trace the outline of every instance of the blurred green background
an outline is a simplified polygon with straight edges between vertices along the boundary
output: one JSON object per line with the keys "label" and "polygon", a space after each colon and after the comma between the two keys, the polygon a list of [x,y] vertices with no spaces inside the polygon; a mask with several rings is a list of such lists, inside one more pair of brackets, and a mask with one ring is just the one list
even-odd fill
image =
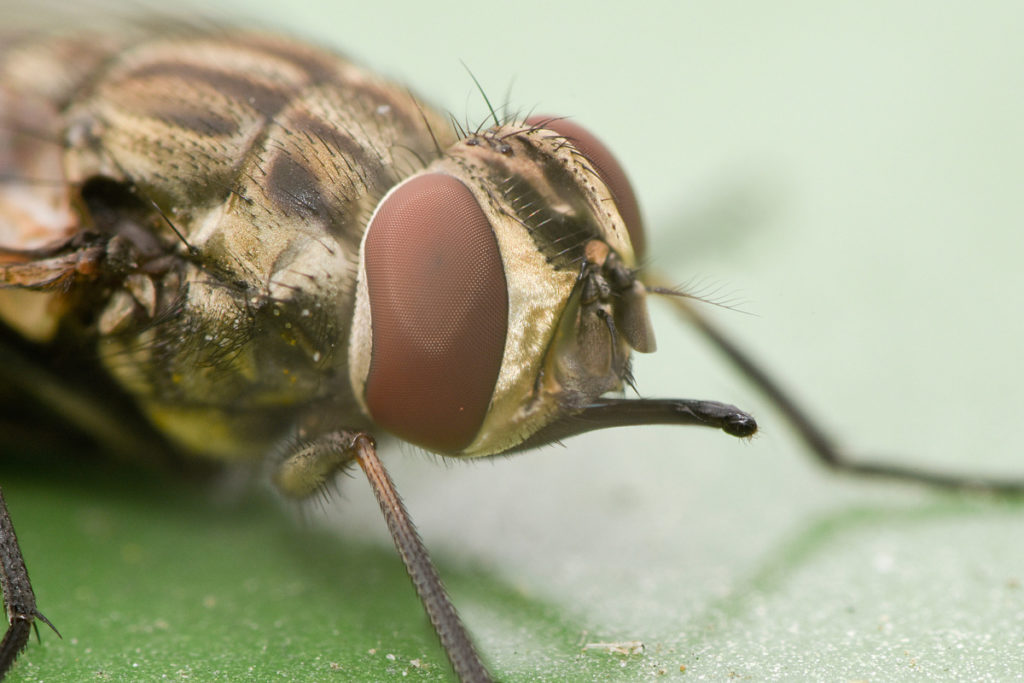
{"label": "blurred green background", "polygon": [[[593,3],[292,3],[225,3],[223,12],[325,41],[408,84],[461,119],[480,120],[485,112],[461,59],[497,101],[510,89],[515,106],[574,116],[608,142],[630,173],[649,224],[652,265],[751,314],[709,311],[806,402],[842,444],[857,452],[940,468],[1024,476],[1024,460],[1015,430],[1024,407],[1020,368],[1024,151],[1024,8],[1018,3],[636,3],[606,10]],[[818,468],[770,406],[664,306],[654,305],[660,352],[637,360],[637,383],[643,395],[712,398],[734,403],[756,414],[763,431],[749,444],[694,429],[653,428],[607,432],[509,459],[453,465],[392,442],[385,458],[480,647],[504,681],[664,678],[784,680],[1009,679],[1024,669],[1024,505],[846,479]],[[219,504],[206,495],[154,481],[118,483],[110,472],[41,478],[19,470],[3,480],[45,613],[64,631],[64,642],[44,632],[13,680],[172,679],[445,678],[448,670],[397,562],[366,484],[355,475],[328,506],[294,516],[268,501]],[[643,641],[645,653],[626,656],[583,649],[588,642]]]}

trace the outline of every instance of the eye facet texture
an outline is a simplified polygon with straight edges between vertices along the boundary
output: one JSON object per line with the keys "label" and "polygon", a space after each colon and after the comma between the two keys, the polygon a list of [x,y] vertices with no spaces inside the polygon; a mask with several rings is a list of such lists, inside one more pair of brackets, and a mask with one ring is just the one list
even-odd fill
{"label": "eye facet texture", "polygon": [[498,244],[487,217],[468,188],[456,178],[436,172],[412,178],[390,194],[379,208],[368,230],[364,254],[372,325],[372,351],[365,398],[374,422],[409,442],[440,452],[458,452],[470,444],[479,430],[488,409],[503,357],[508,318],[508,290]]}

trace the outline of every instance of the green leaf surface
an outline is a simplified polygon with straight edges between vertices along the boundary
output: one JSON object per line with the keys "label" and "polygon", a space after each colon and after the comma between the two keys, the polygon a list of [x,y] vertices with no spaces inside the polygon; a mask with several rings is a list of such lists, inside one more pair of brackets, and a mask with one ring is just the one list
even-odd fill
{"label": "green leaf surface", "polygon": [[[939,677],[1008,675],[1021,665],[1022,605],[1020,546],[1005,543],[1021,532],[1021,506],[956,498],[910,496],[910,502],[852,502],[818,515],[772,543],[759,542],[753,530],[722,542],[756,546],[709,554],[717,571],[683,566],[674,578],[665,575],[665,554],[693,562],[679,547],[647,547],[653,566],[609,561],[598,534],[590,528],[591,556],[605,559],[604,567],[577,569],[584,586],[558,575],[547,586],[528,570],[526,586],[497,570],[472,569],[440,552],[439,566],[492,665],[504,680],[621,679],[689,671],[698,676],[804,677],[814,670],[852,679],[921,674]],[[446,680],[451,675],[394,552],[379,541],[312,530],[268,499],[234,500],[176,482],[133,475],[122,479],[104,471],[4,472],[4,486],[43,611],[63,633],[63,641],[45,629],[18,664],[12,681],[138,680]],[[718,524],[677,522],[681,543],[707,552]],[[550,534],[572,538],[576,523],[552,523]],[[628,546],[618,528],[607,532],[612,546]],[[606,642],[628,651],[640,640],[645,651],[622,655]],[[746,568],[731,577],[726,557]],[[552,587],[566,585],[569,593],[550,597]],[[563,573],[565,558],[553,560]]]}
{"label": "green leaf surface", "polygon": [[103,477],[84,471],[71,478],[54,473],[44,479],[5,477],[4,487],[37,591],[40,608],[64,635],[63,641],[44,629],[41,644],[33,643],[16,671],[20,680],[237,680],[241,678],[299,680],[334,676],[339,680],[382,677],[408,669],[426,678],[443,676],[447,666],[429,631],[400,564],[389,550],[360,542],[348,544],[296,524],[266,500],[246,500],[225,504],[179,483],[135,477],[117,481],[108,470]]}

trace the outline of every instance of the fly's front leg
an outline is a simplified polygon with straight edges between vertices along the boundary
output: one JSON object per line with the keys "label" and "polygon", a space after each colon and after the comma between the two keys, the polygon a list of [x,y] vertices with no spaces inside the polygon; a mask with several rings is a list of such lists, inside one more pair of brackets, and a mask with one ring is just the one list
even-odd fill
{"label": "fly's front leg", "polygon": [[372,487],[396,547],[438,637],[458,678],[465,682],[483,682],[492,680],[456,611],[433,563],[390,477],[377,456],[374,438],[365,432],[340,430],[322,436],[299,447],[282,461],[274,474],[274,482],[281,492],[293,498],[305,498],[323,489],[329,479],[354,460],[360,465]]}
{"label": "fly's front leg", "polygon": [[648,278],[648,293],[668,295],[671,304],[727,357],[775,406],[818,460],[832,469],[859,475],[886,479],[919,482],[934,487],[955,490],[967,490],[1016,495],[1024,494],[1024,479],[1003,479],[954,474],[904,466],[880,460],[864,460],[851,456],[836,446],[816,420],[758,363],[705,317],[696,307],[694,302],[678,291],[666,285],[663,278],[653,276]]}
{"label": "fly's front leg", "polygon": [[56,628],[37,610],[35,598],[23,558],[3,495],[0,488],[0,589],[2,593],[8,621],[8,627],[0,644],[0,680],[4,677],[21,651],[25,648],[35,619],[40,619],[56,632]]}

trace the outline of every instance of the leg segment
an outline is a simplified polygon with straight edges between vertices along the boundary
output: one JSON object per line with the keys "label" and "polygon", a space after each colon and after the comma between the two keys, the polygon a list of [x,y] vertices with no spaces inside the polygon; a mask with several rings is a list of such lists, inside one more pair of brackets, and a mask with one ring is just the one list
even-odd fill
{"label": "leg segment", "polygon": [[[1005,494],[1024,494],[1024,480],[1007,480],[937,472],[878,461],[862,461],[852,458],[835,446],[816,421],[761,366],[698,311],[694,302],[669,287],[649,286],[648,292],[668,295],[670,303],[717,347],[777,408],[816,458],[831,469],[859,475],[885,479],[916,482],[943,489],[984,491]],[[650,279],[656,283],[661,279],[654,277]]]}
{"label": "leg segment", "polygon": [[397,549],[424,607],[457,676],[463,682],[491,681],[490,676],[482,662],[446,591],[425,547],[410,518],[390,478],[376,454],[375,443],[370,435],[362,432],[337,431],[323,436],[303,446],[282,462],[274,476],[274,481],[282,492],[292,497],[303,498],[321,489],[328,479],[354,460],[362,467],[373,489]]}
{"label": "leg segment", "polygon": [[8,627],[0,644],[0,680],[4,677],[20,653],[25,647],[35,619],[40,619],[56,632],[55,628],[36,608],[35,596],[30,583],[27,571],[1,489],[0,490],[0,582],[8,623]]}
{"label": "leg segment", "polygon": [[390,478],[377,456],[374,442],[368,434],[360,434],[355,441],[356,458],[370,481],[396,546],[444,649],[457,676],[462,682],[483,682],[492,680],[480,658],[447,593],[423,543],[410,518]]}

